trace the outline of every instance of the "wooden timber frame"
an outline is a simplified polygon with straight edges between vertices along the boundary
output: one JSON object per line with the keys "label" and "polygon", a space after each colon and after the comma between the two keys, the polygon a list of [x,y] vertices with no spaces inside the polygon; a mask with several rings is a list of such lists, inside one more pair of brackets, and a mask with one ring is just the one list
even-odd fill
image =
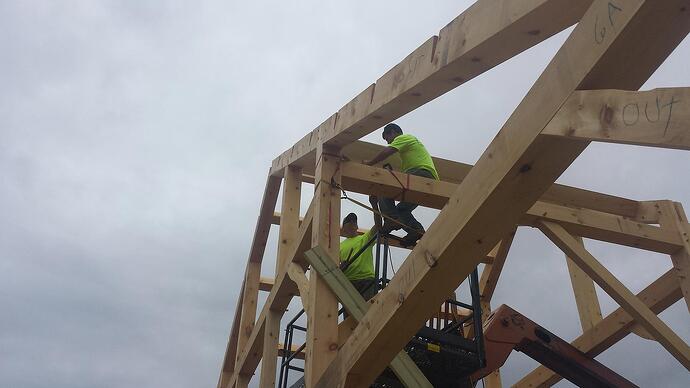
{"label": "wooden timber frame", "polygon": [[[413,335],[480,262],[486,263],[480,281],[481,301],[488,310],[517,227],[538,227],[565,255],[583,331],[572,345],[594,357],[631,333],[659,342],[685,368],[690,370],[690,347],[657,315],[682,298],[690,311],[690,225],[680,203],[667,200],[637,201],[553,183],[592,141],[690,150],[690,87],[637,91],[690,31],[690,0],[479,0],[307,135],[272,162],[217,387],[247,387],[261,359],[260,387],[274,387],[280,321],[291,298],[300,296],[308,317],[305,369],[306,387],[360,387],[369,385],[396,356]],[[400,191],[399,180],[386,170],[351,162],[372,157],[382,147],[357,140],[574,24],[571,34],[474,166],[435,158],[441,181],[410,175],[406,199],[441,211],[384,290],[372,299],[370,308],[355,322],[351,318],[338,325],[336,296],[319,274],[311,271],[303,253],[316,246],[334,258],[338,257],[340,209],[340,192],[333,182],[352,192],[392,197]],[[635,296],[586,250],[583,237],[668,254],[673,268]],[[261,278],[261,264],[271,224],[279,223],[279,245],[274,278]],[[539,367],[518,382],[516,387],[549,386],[561,379],[545,367]],[[622,307],[603,317],[593,283],[596,283]],[[300,192],[302,184],[314,184],[314,198],[300,219]],[[488,386],[501,387],[499,371],[484,379]],[[270,292],[257,317],[258,291]],[[274,214],[282,180],[281,214]]]}

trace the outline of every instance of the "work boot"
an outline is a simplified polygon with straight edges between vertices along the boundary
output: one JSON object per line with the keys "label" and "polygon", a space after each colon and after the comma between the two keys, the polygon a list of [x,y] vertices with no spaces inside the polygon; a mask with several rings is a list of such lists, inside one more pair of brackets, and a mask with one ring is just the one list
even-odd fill
{"label": "work boot", "polygon": [[381,229],[382,234],[388,234],[393,231],[396,231],[402,229],[402,226],[396,221],[390,219],[386,219]]}
{"label": "work boot", "polygon": [[420,239],[421,239],[425,232],[424,230],[420,231],[412,230],[414,231],[408,231],[407,235],[401,239],[400,243],[402,247],[406,248],[409,247],[416,245],[416,242]]}

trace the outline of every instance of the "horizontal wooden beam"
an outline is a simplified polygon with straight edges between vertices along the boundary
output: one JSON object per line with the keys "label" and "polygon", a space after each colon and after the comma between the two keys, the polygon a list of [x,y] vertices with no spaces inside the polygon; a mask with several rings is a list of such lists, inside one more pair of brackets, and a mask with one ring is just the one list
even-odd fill
{"label": "horizontal wooden beam", "polygon": [[296,359],[303,360],[305,359],[305,355],[304,350],[297,352],[300,346],[293,344],[291,346],[289,353],[284,350],[284,344],[279,342],[278,347],[278,357],[282,357],[283,356],[287,357],[292,354],[295,354],[294,358]]}
{"label": "horizontal wooden beam", "polygon": [[274,279],[272,278],[264,277],[260,277],[259,290],[262,291],[270,292],[274,284]]}
{"label": "horizontal wooden beam", "polygon": [[[642,222],[649,223],[655,223],[655,215],[653,207],[645,206],[645,212],[640,213],[640,202],[634,200],[560,184],[554,184],[540,197],[541,201],[574,207],[586,208],[622,216]],[[442,180],[447,182],[460,184],[469,173],[473,165],[454,161],[433,156],[434,163]],[[370,159],[381,151],[384,147],[380,145],[361,141],[357,141],[346,147],[343,152],[345,156],[355,163],[366,159]],[[393,166],[395,170],[400,171],[400,165],[399,158],[391,157],[385,161]],[[313,167],[302,170],[306,174],[313,174]],[[647,220],[652,217],[651,221]]]}
{"label": "horizontal wooden beam", "polygon": [[[684,245],[677,233],[654,226],[629,220],[623,217],[587,209],[577,209],[539,201],[532,206],[520,219],[520,225],[535,226],[537,221],[542,220],[555,221],[565,226],[570,232],[583,237],[664,253],[673,253]],[[406,182],[405,200],[441,210],[459,185],[453,183],[400,173],[352,162],[345,162],[341,164],[342,174],[342,185],[347,190],[367,194],[373,194],[381,196],[398,196],[401,190],[399,181]]]}
{"label": "horizontal wooden beam", "polygon": [[597,90],[577,91],[572,94],[542,133],[547,135],[562,136],[576,139],[677,149],[690,150],[690,88],[685,87],[663,88],[645,91]]}
{"label": "horizontal wooden beam", "polygon": [[638,298],[585,249],[584,245],[580,244],[574,237],[558,224],[541,221],[540,226],[541,231],[588,275],[641,325],[687,369],[690,369],[690,347],[647,306]]}
{"label": "horizontal wooden beam", "polygon": [[378,128],[453,89],[512,57],[576,23],[590,4],[591,0],[576,1],[568,0],[525,0],[518,2],[511,0],[477,1],[441,30],[437,36],[433,36],[367,88],[273,161],[271,174],[280,175],[286,166],[295,164],[304,167],[309,165],[308,156],[313,156],[316,146],[321,142],[341,147],[370,133]]}

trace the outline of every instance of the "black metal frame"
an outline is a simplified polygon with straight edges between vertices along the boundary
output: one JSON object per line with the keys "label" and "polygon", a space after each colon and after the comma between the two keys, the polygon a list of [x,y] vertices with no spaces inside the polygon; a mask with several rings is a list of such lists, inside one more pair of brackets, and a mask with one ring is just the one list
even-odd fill
{"label": "black metal frame", "polygon": [[306,312],[303,308],[287,325],[285,331],[285,337],[283,345],[283,351],[281,357],[281,365],[278,384],[279,388],[286,388],[289,370],[294,370],[304,372],[304,369],[290,365],[291,361],[295,358],[297,354],[305,349],[306,343],[301,346],[294,352],[291,351],[293,338],[295,329],[306,333],[307,329],[304,327],[296,325],[295,322]]}

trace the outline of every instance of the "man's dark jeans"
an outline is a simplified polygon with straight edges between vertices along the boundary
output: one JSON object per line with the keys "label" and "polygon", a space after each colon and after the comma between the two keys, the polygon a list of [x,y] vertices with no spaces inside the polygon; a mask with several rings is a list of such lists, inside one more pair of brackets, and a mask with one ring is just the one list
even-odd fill
{"label": "man's dark jeans", "polygon": [[[396,205],[394,200],[389,198],[379,198],[379,208],[383,214],[398,221],[407,233],[424,233],[424,227],[415,218],[412,214],[412,212],[418,205],[418,204],[407,202],[400,202]],[[408,170],[406,173],[410,174],[435,179],[432,173],[425,169],[417,168]],[[388,219],[386,222],[390,222]]]}
{"label": "man's dark jeans", "polygon": [[[351,280],[351,282],[355,288],[366,301],[367,301],[377,294],[378,290],[376,278],[368,278],[370,279]],[[345,319],[350,315],[345,311],[342,317]]]}

